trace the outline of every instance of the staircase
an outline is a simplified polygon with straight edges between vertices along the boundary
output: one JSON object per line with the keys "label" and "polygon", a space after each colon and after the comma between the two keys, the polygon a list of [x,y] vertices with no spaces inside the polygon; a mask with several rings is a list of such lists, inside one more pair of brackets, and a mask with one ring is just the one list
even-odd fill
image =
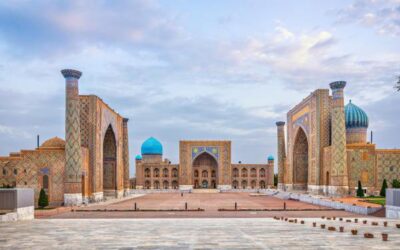
{"label": "staircase", "polygon": [[192,189],[192,193],[220,193],[220,190],[218,189]]}

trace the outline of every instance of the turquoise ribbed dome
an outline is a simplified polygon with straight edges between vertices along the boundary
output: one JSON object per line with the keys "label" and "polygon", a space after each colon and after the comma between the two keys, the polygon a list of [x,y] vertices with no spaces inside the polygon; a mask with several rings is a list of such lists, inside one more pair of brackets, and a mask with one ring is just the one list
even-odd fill
{"label": "turquoise ribbed dome", "polygon": [[368,128],[368,117],[366,113],[360,108],[352,103],[351,100],[350,101],[345,107],[345,112],[346,128]]}
{"label": "turquoise ribbed dome", "polygon": [[142,156],[140,155],[136,155],[135,159],[138,160],[142,160]]}
{"label": "turquoise ribbed dome", "polygon": [[153,137],[149,137],[145,142],[144,141],[141,147],[141,154],[144,155],[162,155],[163,153],[163,149],[162,145],[158,140]]}
{"label": "turquoise ribbed dome", "polygon": [[271,155],[268,156],[268,161],[273,161],[274,159],[275,158]]}

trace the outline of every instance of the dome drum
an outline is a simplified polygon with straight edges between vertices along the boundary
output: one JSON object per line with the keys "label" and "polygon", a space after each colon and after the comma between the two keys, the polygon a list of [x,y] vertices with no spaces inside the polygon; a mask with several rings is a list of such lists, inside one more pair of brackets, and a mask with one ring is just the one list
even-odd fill
{"label": "dome drum", "polygon": [[362,109],[355,105],[350,101],[345,107],[345,114],[346,136],[346,143],[349,144],[362,143],[366,143],[367,137],[367,130],[369,121],[368,117]]}

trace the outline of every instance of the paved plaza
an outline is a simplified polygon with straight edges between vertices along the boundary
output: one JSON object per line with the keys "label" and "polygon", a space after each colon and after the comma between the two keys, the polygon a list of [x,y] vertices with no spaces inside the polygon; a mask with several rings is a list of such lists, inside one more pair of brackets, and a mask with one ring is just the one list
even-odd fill
{"label": "paved plaza", "polygon": [[[304,224],[287,222],[270,218],[244,219],[194,219],[125,219],[48,219],[0,224],[0,249],[113,249],[398,249],[400,242],[400,229],[395,228],[395,221],[389,221],[388,227],[383,227],[382,223],[383,219],[375,219],[367,218],[369,224],[363,225],[360,218],[358,223],[333,220],[306,218]],[[318,227],[321,223],[338,228],[341,225],[345,227],[345,232],[331,231]],[[381,239],[381,232],[389,232],[389,241],[385,242]],[[374,233],[375,238],[367,239],[362,236],[366,232]],[[350,230],[356,227],[359,231],[357,236],[351,235]],[[379,226],[372,226],[371,221],[379,221]],[[311,226],[314,221],[318,223],[317,227]]]}
{"label": "paved plaza", "polygon": [[[63,213],[51,216],[51,218],[190,218],[222,218],[233,217],[237,218],[282,216],[295,217],[336,216],[349,217],[358,215],[343,211],[292,200],[284,200],[270,196],[253,194],[241,192],[233,193],[185,193],[182,198],[181,193],[159,193],[147,194],[142,196],[113,203],[95,204],[86,207],[82,207],[72,212]],[[250,210],[248,211],[217,211],[220,209],[225,209],[234,210],[236,201],[238,210]],[[172,211],[172,210],[184,210],[186,202],[188,210],[202,209],[205,211]],[[134,211],[135,202],[139,211]],[[285,203],[287,211],[282,211],[284,207]],[[268,211],[255,211],[257,210],[270,210]]]}

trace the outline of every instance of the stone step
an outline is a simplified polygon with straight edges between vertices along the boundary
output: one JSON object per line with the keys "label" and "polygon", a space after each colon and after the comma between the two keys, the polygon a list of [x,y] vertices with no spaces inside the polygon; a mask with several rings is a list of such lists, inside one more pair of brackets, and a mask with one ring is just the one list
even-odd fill
{"label": "stone step", "polygon": [[193,188],[192,193],[220,193],[220,190],[216,189],[194,189]]}

